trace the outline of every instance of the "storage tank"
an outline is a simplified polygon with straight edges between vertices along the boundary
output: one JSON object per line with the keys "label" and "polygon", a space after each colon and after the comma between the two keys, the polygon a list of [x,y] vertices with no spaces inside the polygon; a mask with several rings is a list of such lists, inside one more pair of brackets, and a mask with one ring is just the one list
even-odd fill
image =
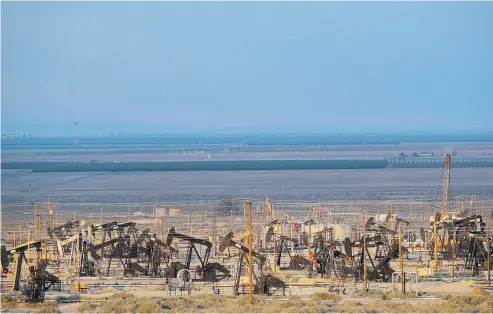
{"label": "storage tank", "polygon": [[169,211],[169,216],[176,216],[180,214],[180,209],[178,208],[170,208]]}
{"label": "storage tank", "polygon": [[[325,224],[321,223],[317,223],[319,224],[312,224],[311,227],[311,234],[324,231],[326,227]],[[305,226],[305,232],[309,232],[308,231],[310,227],[309,226]]]}
{"label": "storage tank", "polygon": [[352,236],[352,227],[351,225],[347,225],[340,224],[336,225],[332,225],[333,231],[333,235],[335,240],[343,240],[347,237],[351,238]]}
{"label": "storage tank", "polygon": [[162,217],[166,216],[166,209],[164,208],[155,208],[155,217]]}

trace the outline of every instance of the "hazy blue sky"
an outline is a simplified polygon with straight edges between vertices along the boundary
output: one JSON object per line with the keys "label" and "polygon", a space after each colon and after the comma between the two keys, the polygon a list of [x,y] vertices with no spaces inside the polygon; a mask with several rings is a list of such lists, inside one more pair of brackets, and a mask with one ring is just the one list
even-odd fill
{"label": "hazy blue sky", "polygon": [[80,120],[79,133],[122,132],[257,132],[278,131],[361,132],[419,130],[493,130],[493,3],[450,2],[378,3],[224,3],[170,3],[86,2],[16,3],[2,2],[2,133],[50,133],[73,132],[73,121]]}

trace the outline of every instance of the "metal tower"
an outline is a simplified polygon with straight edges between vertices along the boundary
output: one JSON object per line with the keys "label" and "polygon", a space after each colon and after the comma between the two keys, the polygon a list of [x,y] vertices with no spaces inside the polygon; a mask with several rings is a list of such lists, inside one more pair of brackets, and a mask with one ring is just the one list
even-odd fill
{"label": "metal tower", "polygon": [[448,211],[449,204],[450,184],[450,173],[451,157],[450,153],[445,156],[444,162],[443,181],[443,185],[442,206],[442,215],[446,215]]}

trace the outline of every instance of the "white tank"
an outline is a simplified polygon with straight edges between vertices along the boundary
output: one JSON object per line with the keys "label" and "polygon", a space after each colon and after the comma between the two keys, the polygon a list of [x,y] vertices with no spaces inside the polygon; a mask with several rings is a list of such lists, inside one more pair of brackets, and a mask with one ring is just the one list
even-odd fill
{"label": "white tank", "polygon": [[180,209],[178,208],[170,208],[169,211],[169,216],[178,216],[180,213]]}
{"label": "white tank", "polygon": [[332,225],[334,238],[336,240],[343,240],[347,237],[351,238],[352,236],[352,226],[348,225],[339,224],[337,225]]}

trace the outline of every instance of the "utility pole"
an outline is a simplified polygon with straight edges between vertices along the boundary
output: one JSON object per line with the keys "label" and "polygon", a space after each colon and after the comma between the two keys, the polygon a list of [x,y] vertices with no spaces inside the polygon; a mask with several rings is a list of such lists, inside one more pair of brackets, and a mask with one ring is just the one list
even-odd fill
{"label": "utility pole", "polygon": [[256,229],[256,239],[255,244],[256,242],[257,251],[260,247],[260,213],[258,203],[256,206],[256,223],[255,221]]}
{"label": "utility pole", "polygon": [[30,248],[30,229],[28,229],[28,239],[27,244],[28,242],[27,257],[27,263],[28,261],[27,265],[29,268],[30,262],[31,264],[30,253],[31,249]]}
{"label": "utility pole", "polygon": [[455,223],[453,220],[452,224],[453,228],[453,235],[452,252],[452,271],[451,273],[452,277],[452,281],[454,280],[455,274],[455,255],[456,237]]}
{"label": "utility pole", "polygon": [[250,200],[248,203],[248,227],[249,233],[248,231],[249,247],[249,286],[250,304],[254,305],[253,304],[253,260],[252,249],[253,251],[252,238],[253,234],[252,233],[252,204]]}
{"label": "utility pole", "polygon": [[425,221],[425,201],[426,201],[424,197],[424,192],[422,195],[422,220]]}
{"label": "utility pole", "polygon": [[156,217],[156,213],[155,215],[157,205],[156,204],[156,195],[154,195],[154,199],[153,210],[153,217]]}
{"label": "utility pole", "polygon": [[[37,208],[37,204],[35,203],[33,203],[34,207],[34,214],[35,220],[35,224],[36,226],[38,221]],[[37,240],[39,240],[38,238]]]}
{"label": "utility pole", "polygon": [[[40,241],[40,237],[41,223],[40,215],[38,214],[36,214],[36,241]],[[36,264],[39,260],[39,252],[37,252],[36,257]]]}
{"label": "utility pole", "polygon": [[49,200],[47,205],[48,209],[48,228],[51,229],[52,227],[52,210],[50,201]]}
{"label": "utility pole", "polygon": [[216,256],[216,209],[214,208],[213,207],[212,225],[212,241],[214,245],[213,247],[214,247],[213,255]]}
{"label": "utility pole", "polygon": [[275,237],[272,239],[274,239],[273,250],[273,272],[276,273],[277,271],[276,257],[277,255],[277,241]]}
{"label": "utility pole", "polygon": [[403,229],[399,228],[399,262],[401,270],[401,290],[403,294],[404,296],[405,294],[405,283],[404,264],[403,258],[402,241],[402,230]]}
{"label": "utility pole", "polygon": [[367,290],[367,277],[366,258],[366,230],[365,221],[367,221],[367,210],[365,207],[365,220],[362,225],[363,225],[363,234],[364,232],[363,239],[363,248],[362,252],[363,258],[363,276],[364,288],[363,290],[366,294]]}
{"label": "utility pole", "polygon": [[491,246],[492,244],[489,240],[487,244],[488,246],[488,255],[487,259],[488,271],[488,286],[491,286],[491,278],[490,274],[491,270]]}
{"label": "utility pole", "polygon": [[243,232],[247,233],[247,224],[246,211],[247,211],[246,207],[247,203],[245,201],[243,204]]}
{"label": "utility pole", "polygon": [[202,231],[203,233],[202,228],[202,215],[203,214],[199,213],[199,218],[200,222],[199,220],[200,230],[200,238],[202,239],[203,234]]}
{"label": "utility pole", "polygon": [[164,239],[164,229],[165,229],[164,225],[165,223],[164,216],[162,216],[161,219],[161,239]]}
{"label": "utility pole", "polygon": [[191,209],[189,206],[189,225],[190,233],[191,237],[193,233],[192,226],[192,218]]}
{"label": "utility pole", "polygon": [[472,213],[474,216],[475,212],[475,200],[476,196],[474,195],[472,195],[471,201],[471,205]]}
{"label": "utility pole", "polygon": [[308,239],[308,251],[311,252],[311,244],[310,246],[311,242],[311,209],[307,210],[309,211],[309,220],[308,224],[309,222],[308,228],[309,232]]}
{"label": "utility pole", "polygon": [[434,239],[434,271],[438,272],[438,243],[437,224],[437,218],[438,212],[435,211],[434,214],[434,235],[433,233]]}

